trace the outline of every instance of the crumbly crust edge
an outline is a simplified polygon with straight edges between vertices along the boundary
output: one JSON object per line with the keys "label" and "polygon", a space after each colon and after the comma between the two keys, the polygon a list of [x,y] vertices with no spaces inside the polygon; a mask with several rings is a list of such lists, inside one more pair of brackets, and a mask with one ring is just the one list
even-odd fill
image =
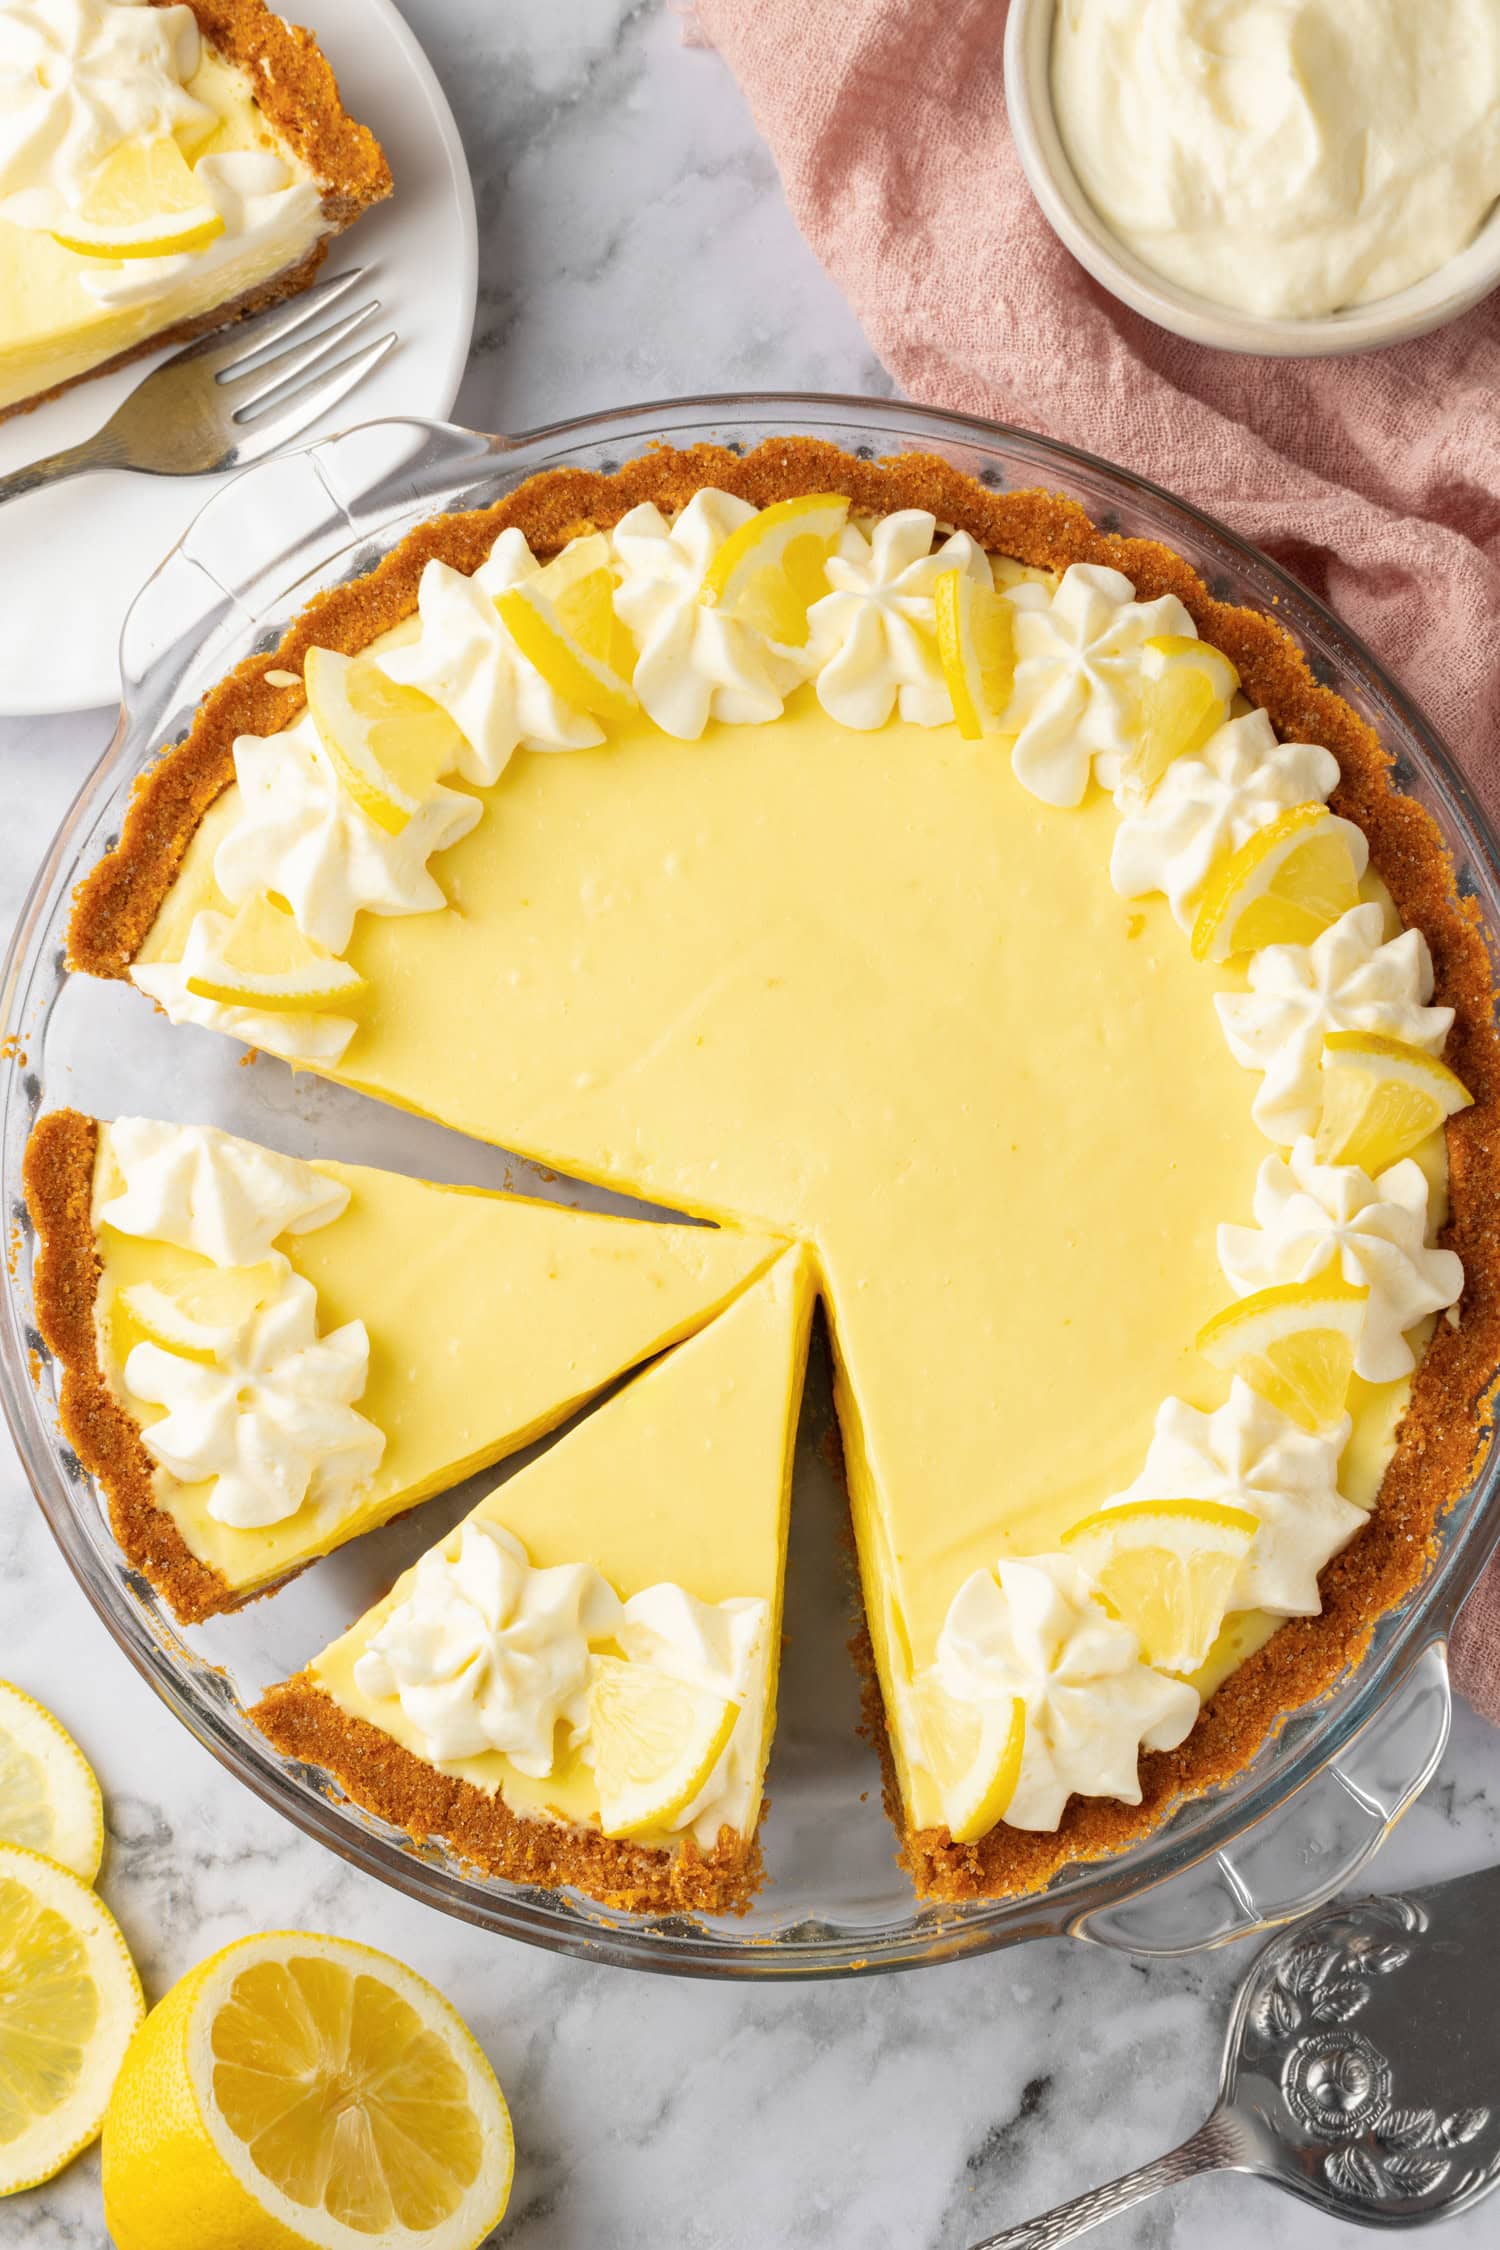
{"label": "crumbly crust edge", "polygon": [[724,1827],[713,1850],[705,1853],[689,1835],[676,1850],[655,1849],[513,1812],[502,1798],[437,1769],[361,1718],[349,1715],[306,1670],[269,1690],[248,1715],[282,1754],[330,1772],[353,1800],[419,1840],[440,1839],[458,1858],[486,1873],[523,1885],[576,1889],[607,1908],[635,1914],[744,1913],[764,1874],[759,1843]]}
{"label": "crumbly crust edge", "polygon": [[1100,530],[1074,501],[1042,491],[993,492],[934,455],[862,461],[819,439],[770,439],[743,457],[716,446],[656,447],[611,474],[567,468],[541,473],[489,508],[437,518],[412,532],[364,578],[316,595],[271,652],[248,658],[204,697],[190,732],[140,777],[116,848],[79,884],[70,932],[70,965],[96,975],[126,977],[207,809],[233,778],[233,739],[282,730],[301,708],[301,689],[271,686],[268,670],[299,671],[312,643],[355,653],[414,610],[421,571],[433,557],[472,572],[503,528],[516,524],[543,555],[648,499],[669,512],[711,483],[761,505],[810,491],[837,490],[871,513],[918,506],[969,532],[989,549],[1053,571],[1087,561],[1124,570],[1144,599],[1177,594],[1204,637],[1231,656],[1249,698],[1266,710],[1282,738],[1324,743],[1341,763],[1334,807],[1361,826],[1404,921],[1421,926],[1433,955],[1438,997],[1457,1012],[1445,1055],[1475,1099],[1448,1127],[1453,1219],[1443,1237],[1466,1264],[1461,1326],[1442,1324],[1418,1371],[1409,1408],[1370,1523],[1322,1574],[1323,1614],[1288,1622],[1215,1693],[1180,1749],[1142,1757],[1140,1806],[1074,1798],[1057,1832],[1041,1836],[1000,1826],[975,1845],[955,1846],[941,1828],[910,1832],[898,1801],[873,1672],[870,1709],[886,1762],[887,1797],[906,1863],[922,1896],[953,1900],[1034,1891],[1067,1864],[1114,1853],[1155,1828],[1182,1799],[1221,1784],[1243,1768],[1291,1711],[1330,1691],[1366,1650],[1375,1621],[1420,1583],[1442,1514],[1465,1489],[1490,1431],[1500,1355],[1500,1036],[1495,1029],[1493,979],[1474,900],[1462,897],[1452,859],[1428,811],[1391,787],[1391,756],[1352,707],[1316,680],[1290,633],[1271,616],[1216,600],[1187,562],[1164,545]]}

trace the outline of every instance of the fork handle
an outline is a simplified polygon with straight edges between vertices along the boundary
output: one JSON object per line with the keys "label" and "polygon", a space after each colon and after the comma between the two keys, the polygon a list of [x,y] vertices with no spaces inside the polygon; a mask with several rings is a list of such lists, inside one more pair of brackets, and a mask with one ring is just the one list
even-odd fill
{"label": "fork handle", "polygon": [[1182,2145],[1111,2182],[1088,2191],[1032,2219],[985,2238],[972,2250],[1058,2250],[1092,2227],[1123,2212],[1163,2190],[1199,2174],[1240,2164],[1243,2153],[1230,2122],[1217,2112]]}
{"label": "fork handle", "polygon": [[0,504],[29,492],[89,471],[124,465],[123,454],[115,443],[107,440],[106,430],[77,445],[61,450],[0,478]]}

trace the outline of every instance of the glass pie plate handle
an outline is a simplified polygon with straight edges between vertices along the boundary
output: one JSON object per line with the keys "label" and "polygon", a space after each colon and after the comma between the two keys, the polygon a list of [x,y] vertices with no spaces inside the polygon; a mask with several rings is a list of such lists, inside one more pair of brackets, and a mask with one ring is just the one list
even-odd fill
{"label": "glass pie plate handle", "polygon": [[1431,1778],[1449,1737],[1451,1698],[1446,1642],[1434,1639],[1388,1684],[1384,1696],[1332,1759],[1251,1828],[1183,1872],[1118,1903],[1084,1913],[1072,1925],[1073,1934],[1138,1955],[1177,1955],[1224,1943],[1296,1918],[1326,1903],[1353,1881]]}
{"label": "glass pie plate handle", "polygon": [[[249,1788],[325,1846],[413,1898],[491,1931],[598,1962],[704,1977],[836,1977],[928,1964],[1065,1932],[1140,1954],[1186,1953],[1301,1914],[1350,1882],[1433,1771],[1448,1729],[1446,1639],[1459,1606],[1500,1540],[1500,1448],[1489,1447],[1439,1523],[1418,1583],[1373,1625],[1367,1649],[1330,1692],[1298,1710],[1228,1779],[1113,1856],[1066,1866],[1043,1891],[995,1899],[919,1902],[895,1858],[873,1751],[859,1733],[859,1684],[845,1656],[845,1496],[812,1409],[800,1453],[786,1680],[764,1833],[769,1881],[745,1918],[637,1918],[488,1877],[360,1812],[321,1772],[275,1756],[246,1713],[266,1684],[296,1671],[428,1543],[418,1518],[386,1528],[234,1618],[180,1631],[118,1552],[94,1490],[57,1426],[58,1369],[38,1347],[21,1176],[27,1136],[37,1112],[65,1101],[109,1115],[156,1107],[312,1153],[336,1134],[354,1159],[472,1181],[475,1151],[455,1153],[442,1129],[318,1080],[241,1067],[237,1048],[206,1033],[171,1034],[121,985],[67,974],[67,932],[73,887],[118,837],[136,781],[164,746],[185,736],[201,696],[243,662],[270,663],[283,632],[315,593],[359,579],[426,518],[499,503],[530,476],[614,470],[658,441],[745,450],[796,434],[816,434],[865,459],[934,454],[993,489],[1062,491],[1122,536],[1160,539],[1188,558],[1218,598],[1273,613],[1297,636],[1317,677],[1355,706],[1391,752],[1395,785],[1436,820],[1493,960],[1500,957],[1500,847],[1431,729],[1358,642],[1277,566],[1171,496],[1085,454],[1025,432],[905,405],[807,394],[649,402],[510,437],[403,418],[365,425],[254,467],[218,489],[136,600],[122,636],[123,707],[113,743],[52,841],[0,972],[0,1031],[13,1036],[16,1067],[0,1071],[0,1207],[13,1234],[0,1289],[0,1400],[42,1509],[69,1564],[116,1641],[187,1728]],[[487,1151],[529,1193],[553,1192],[523,1161]],[[460,1509],[481,1494],[476,1481],[430,1506]]]}

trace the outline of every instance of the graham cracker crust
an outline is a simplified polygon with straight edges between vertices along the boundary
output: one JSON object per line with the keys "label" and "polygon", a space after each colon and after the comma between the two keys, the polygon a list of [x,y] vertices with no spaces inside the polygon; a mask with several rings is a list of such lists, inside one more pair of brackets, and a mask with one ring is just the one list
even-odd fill
{"label": "graham cracker crust", "polygon": [[[1466,1265],[1461,1327],[1442,1325],[1424,1358],[1371,1522],[1322,1574],[1323,1614],[1288,1622],[1215,1693],[1180,1749],[1141,1758],[1141,1806],[1073,1798],[1056,1833],[1041,1836],[1000,1826],[975,1845],[956,1846],[943,1828],[909,1832],[899,1803],[874,1668],[866,1662],[868,1709],[886,1764],[886,1796],[905,1861],[922,1896],[952,1901],[1036,1890],[1065,1865],[1115,1852],[1155,1828],[1177,1803],[1233,1777],[1294,1709],[1329,1691],[1362,1656],[1376,1621],[1422,1580],[1442,1513],[1465,1489],[1490,1432],[1500,1353],[1500,1062],[1492,977],[1475,902],[1461,895],[1456,868],[1431,815],[1391,787],[1392,758],[1355,710],[1315,679],[1294,639],[1274,618],[1216,600],[1185,560],[1163,545],[1100,530],[1076,503],[1044,491],[994,492],[932,455],[863,462],[816,438],[769,440],[743,457],[718,447],[656,448],[610,475],[569,468],[539,474],[494,506],[419,526],[365,578],[314,597],[272,652],[247,659],[204,697],[188,739],[165,752],[138,781],[119,844],[79,886],[70,931],[70,966],[102,977],[126,977],[200,820],[231,778],[234,737],[282,730],[302,704],[301,689],[271,686],[268,670],[298,673],[313,642],[353,654],[413,611],[422,567],[435,556],[466,572],[480,565],[501,528],[516,524],[543,555],[649,499],[671,512],[711,483],[761,505],[812,491],[842,491],[863,511],[924,507],[996,551],[1053,571],[1088,561],[1124,570],[1144,599],[1177,594],[1204,637],[1232,658],[1248,698],[1266,710],[1281,737],[1325,744],[1342,767],[1334,808],[1360,825],[1404,921],[1422,928],[1433,955],[1438,999],[1457,1011],[1446,1053],[1475,1102],[1447,1125],[1453,1218],[1443,1237]],[[402,1825],[414,1779],[389,1757],[381,1769],[382,1813]],[[341,1778],[350,1787],[348,1745],[331,1736]],[[444,1817],[476,1817],[443,1796]]]}
{"label": "graham cracker crust", "polygon": [[281,1753],[332,1773],[352,1799],[419,1840],[440,1839],[463,1861],[488,1874],[547,1889],[573,1887],[612,1909],[636,1914],[744,1913],[764,1875],[759,1843],[723,1826],[714,1850],[705,1853],[689,1834],[675,1850],[655,1849],[541,1819],[517,1816],[501,1798],[441,1772],[359,1717],[349,1716],[307,1670],[269,1690],[248,1715]]}
{"label": "graham cracker crust", "polygon": [[[307,164],[322,188],[321,206],[326,232],[295,265],[197,316],[163,328],[117,354],[61,382],[0,409],[0,421],[29,412],[81,383],[107,374],[169,346],[179,346],[265,310],[308,287],[326,257],[329,242],[373,204],[389,196],[393,184],[384,152],[372,133],[345,113],[334,75],[313,34],[285,22],[260,0],[187,0],[206,42],[251,79],[257,105],[279,136]],[[175,0],[151,0],[151,5],[170,6]]]}

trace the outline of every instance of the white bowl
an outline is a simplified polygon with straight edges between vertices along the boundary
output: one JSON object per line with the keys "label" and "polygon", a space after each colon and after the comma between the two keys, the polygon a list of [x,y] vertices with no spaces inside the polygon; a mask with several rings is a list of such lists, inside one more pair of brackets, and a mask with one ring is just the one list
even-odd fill
{"label": "white bowl", "polygon": [[1500,202],[1467,246],[1422,281],[1370,304],[1311,319],[1267,318],[1237,312],[1180,287],[1151,270],[1108,227],[1088,199],[1068,159],[1056,121],[1051,89],[1051,45],[1058,0],[1012,0],[1005,34],[1004,71],[1008,114],[1023,169],[1045,217],[1066,248],[1113,295],[1158,325],[1194,341],[1227,350],[1270,356],[1310,356],[1370,350],[1423,335],[1467,311],[1500,284]]}

